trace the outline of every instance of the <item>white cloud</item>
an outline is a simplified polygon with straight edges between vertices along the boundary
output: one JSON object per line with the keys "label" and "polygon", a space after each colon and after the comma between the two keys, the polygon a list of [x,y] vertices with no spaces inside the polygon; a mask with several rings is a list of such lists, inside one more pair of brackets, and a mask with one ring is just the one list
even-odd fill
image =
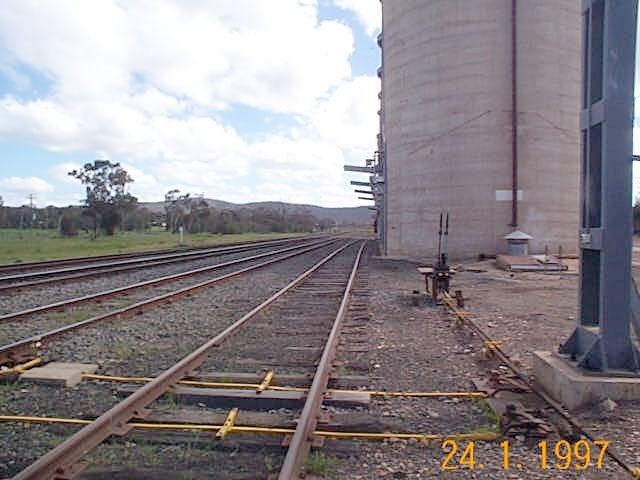
{"label": "white cloud", "polygon": [[130,101],[131,87],[138,82],[146,82],[166,94],[216,108],[233,102],[282,112],[301,112],[331,88],[350,75],[349,57],[353,49],[353,38],[350,28],[337,21],[318,22],[316,6],[294,0],[280,0],[276,3],[257,0],[194,2],[151,1],[145,0],[126,2],[104,1],[98,3],[64,0],[54,3],[20,0],[4,2],[0,22],[0,37],[7,50],[17,59],[43,72],[53,80],[57,99],[79,101],[99,97],[115,102]]}
{"label": "white cloud", "polygon": [[31,177],[12,177],[0,178],[0,193],[6,205],[23,205],[29,203],[28,196],[35,193],[37,204],[46,204],[47,200],[54,191],[53,185],[38,177]]}
{"label": "white cloud", "polygon": [[346,150],[350,160],[360,160],[372,154],[375,149],[375,135],[378,129],[379,118],[377,114],[379,107],[377,96],[380,89],[380,83],[378,78],[374,76],[361,76],[341,84],[333,93],[327,101],[320,103],[310,118],[313,126],[322,138],[326,141],[340,146]]}
{"label": "white cloud", "polygon": [[332,0],[335,5],[343,9],[353,11],[356,15],[368,34],[372,35],[381,29],[382,15],[381,4],[379,0]]}
{"label": "white cloud", "polygon": [[72,162],[64,162],[55,165],[49,169],[49,172],[52,180],[55,180],[56,182],[63,183],[70,185],[78,185],[78,180],[69,175],[69,172],[76,170],[83,166]]}
{"label": "white cloud", "polygon": [[[236,198],[243,192],[251,197],[276,192],[296,198],[324,199],[327,205],[356,202],[355,197],[344,197],[349,190],[341,173],[344,161],[359,161],[375,149],[377,97],[378,86],[376,77],[352,77],[349,61],[354,45],[352,30],[342,21],[319,21],[316,0],[222,0],[97,2],[63,0],[53,3],[31,0],[7,1],[0,12],[0,68],[14,71],[13,65],[25,64],[52,82],[46,96],[31,100],[19,99],[20,88],[0,99],[0,138],[24,141],[57,152],[94,152],[87,161],[102,157],[122,162],[136,180],[131,191],[143,200],[158,200],[171,186],[219,197],[226,193]],[[250,141],[238,133],[240,129],[224,123],[225,109],[234,104],[295,117],[297,126],[288,131],[272,132]],[[362,2],[339,0],[340,7],[355,10],[361,20],[373,26],[375,13]],[[70,186],[66,163],[53,168],[53,180]],[[277,188],[243,189],[249,175]],[[335,189],[335,197],[326,196]]]}

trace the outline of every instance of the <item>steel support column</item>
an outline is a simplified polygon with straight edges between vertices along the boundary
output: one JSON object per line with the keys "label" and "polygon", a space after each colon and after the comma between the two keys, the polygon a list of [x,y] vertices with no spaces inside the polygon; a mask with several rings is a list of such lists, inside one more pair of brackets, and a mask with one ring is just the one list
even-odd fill
{"label": "steel support column", "polygon": [[617,371],[638,372],[640,368],[640,356],[630,337],[631,299],[632,195],[632,131],[636,30],[637,0],[583,0],[584,31],[583,60],[583,108],[581,116],[582,146],[582,195],[580,241],[580,308],[578,325],[569,340],[559,349],[585,369],[604,372]]}

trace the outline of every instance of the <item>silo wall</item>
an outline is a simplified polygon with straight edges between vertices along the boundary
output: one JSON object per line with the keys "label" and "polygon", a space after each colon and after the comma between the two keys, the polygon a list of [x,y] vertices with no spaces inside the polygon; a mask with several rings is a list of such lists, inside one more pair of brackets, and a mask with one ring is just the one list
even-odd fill
{"label": "silo wall", "polygon": [[[512,44],[512,0],[383,0],[382,73],[383,130],[387,181],[387,255],[417,258],[435,257],[439,212],[449,210],[451,217],[449,252],[455,259],[506,251],[504,235],[514,230],[512,224],[513,153]],[[530,251],[539,252],[547,246],[554,252],[561,244],[565,252],[577,249],[579,172],[580,4],[573,0],[518,0],[516,13],[518,224],[516,228],[533,236]]]}

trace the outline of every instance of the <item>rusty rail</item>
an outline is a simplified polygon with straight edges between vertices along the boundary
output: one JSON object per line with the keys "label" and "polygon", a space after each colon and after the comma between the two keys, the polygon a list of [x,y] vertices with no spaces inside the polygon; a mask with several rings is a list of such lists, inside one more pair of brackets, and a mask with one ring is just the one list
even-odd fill
{"label": "rusty rail", "polygon": [[324,395],[327,391],[327,387],[343,321],[346,315],[357,270],[366,243],[363,242],[356,257],[341,304],[316,371],[294,434],[290,441],[288,450],[278,478],[282,480],[290,480],[297,478],[310,450],[313,434],[316,428]]}
{"label": "rusty rail", "polygon": [[[150,267],[206,258],[213,256],[236,253],[290,243],[299,242],[299,239],[283,241],[262,242],[258,244],[218,248],[185,252],[147,258],[137,258],[109,263],[103,263],[96,265],[85,265],[54,270],[48,270],[0,277],[0,284],[8,282],[21,282],[0,285],[0,293],[54,283],[60,283],[105,274],[109,274],[142,269]],[[37,280],[23,281],[31,278],[35,278]]]}
{"label": "rusty rail", "polygon": [[143,418],[149,413],[148,406],[184,377],[190,376],[206,359],[211,349],[218,346],[236,332],[247,322],[290,290],[301,283],[326,263],[355,242],[352,241],[340,247],[298,277],[281,290],[255,308],[170,368],[76,433],[15,476],[13,480],[43,480],[61,478],[70,478],[79,473],[78,461],[102,442],[112,435],[125,435],[131,427],[128,423],[132,418]]}
{"label": "rusty rail", "polygon": [[[251,266],[171,292],[146,300],[100,315],[21,340],[0,347],[0,365],[8,363],[17,363],[30,358],[43,348],[47,342],[62,335],[88,326],[101,321],[123,318],[140,313],[149,308],[165,303],[170,300],[176,299],[211,285],[245,273],[254,270],[294,257],[315,249],[322,248],[326,244],[320,244],[309,247]],[[328,240],[327,245],[334,242]]]}
{"label": "rusty rail", "polygon": [[7,264],[0,264],[0,274],[24,270],[29,270],[68,265],[80,265],[84,263],[93,263],[97,262],[131,258],[139,258],[176,253],[199,252],[214,248],[228,248],[249,246],[267,244],[274,242],[283,242],[299,240],[306,238],[315,238],[325,236],[324,235],[313,235],[293,237],[285,237],[278,239],[253,242],[237,242],[215,246],[211,245],[205,246],[159,249],[110,254],[87,256],[72,257],[40,261],[35,261]]}
{"label": "rusty rail", "polygon": [[[446,291],[443,295],[444,302],[454,313],[461,322],[464,325],[479,336],[483,341],[492,343],[492,352],[503,363],[522,381],[528,386],[533,393],[546,403],[570,424],[573,429],[592,442],[597,439],[581,425],[560,403],[556,401],[545,392],[536,386],[535,383],[512,362],[508,354],[472,319],[467,311],[457,307],[455,300]],[[635,478],[638,478],[638,472],[631,466],[626,463],[619,454],[610,447],[606,450],[606,454],[622,468]]]}
{"label": "rusty rail", "polygon": [[321,240],[304,244],[300,244],[285,248],[246,257],[179,273],[165,276],[93,294],[57,302],[3,315],[0,315],[0,323],[14,320],[31,315],[44,313],[90,302],[113,297],[123,293],[127,293],[150,286],[155,286],[167,283],[183,278],[187,278],[195,275],[246,262],[315,245],[328,244],[329,242],[325,240]]}

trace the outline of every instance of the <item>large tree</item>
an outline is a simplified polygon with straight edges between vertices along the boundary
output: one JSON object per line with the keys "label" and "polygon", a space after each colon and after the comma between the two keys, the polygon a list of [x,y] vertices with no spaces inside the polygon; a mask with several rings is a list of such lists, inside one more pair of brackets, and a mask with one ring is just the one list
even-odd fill
{"label": "large tree", "polygon": [[106,235],[113,235],[125,212],[136,208],[137,198],[126,191],[127,184],[132,183],[134,179],[117,163],[113,163],[108,160],[96,160],[92,163],[86,163],[82,169],[70,171],[69,175],[80,180],[86,186],[85,213],[92,218],[94,227],[94,235],[98,233],[98,228],[103,229]]}

